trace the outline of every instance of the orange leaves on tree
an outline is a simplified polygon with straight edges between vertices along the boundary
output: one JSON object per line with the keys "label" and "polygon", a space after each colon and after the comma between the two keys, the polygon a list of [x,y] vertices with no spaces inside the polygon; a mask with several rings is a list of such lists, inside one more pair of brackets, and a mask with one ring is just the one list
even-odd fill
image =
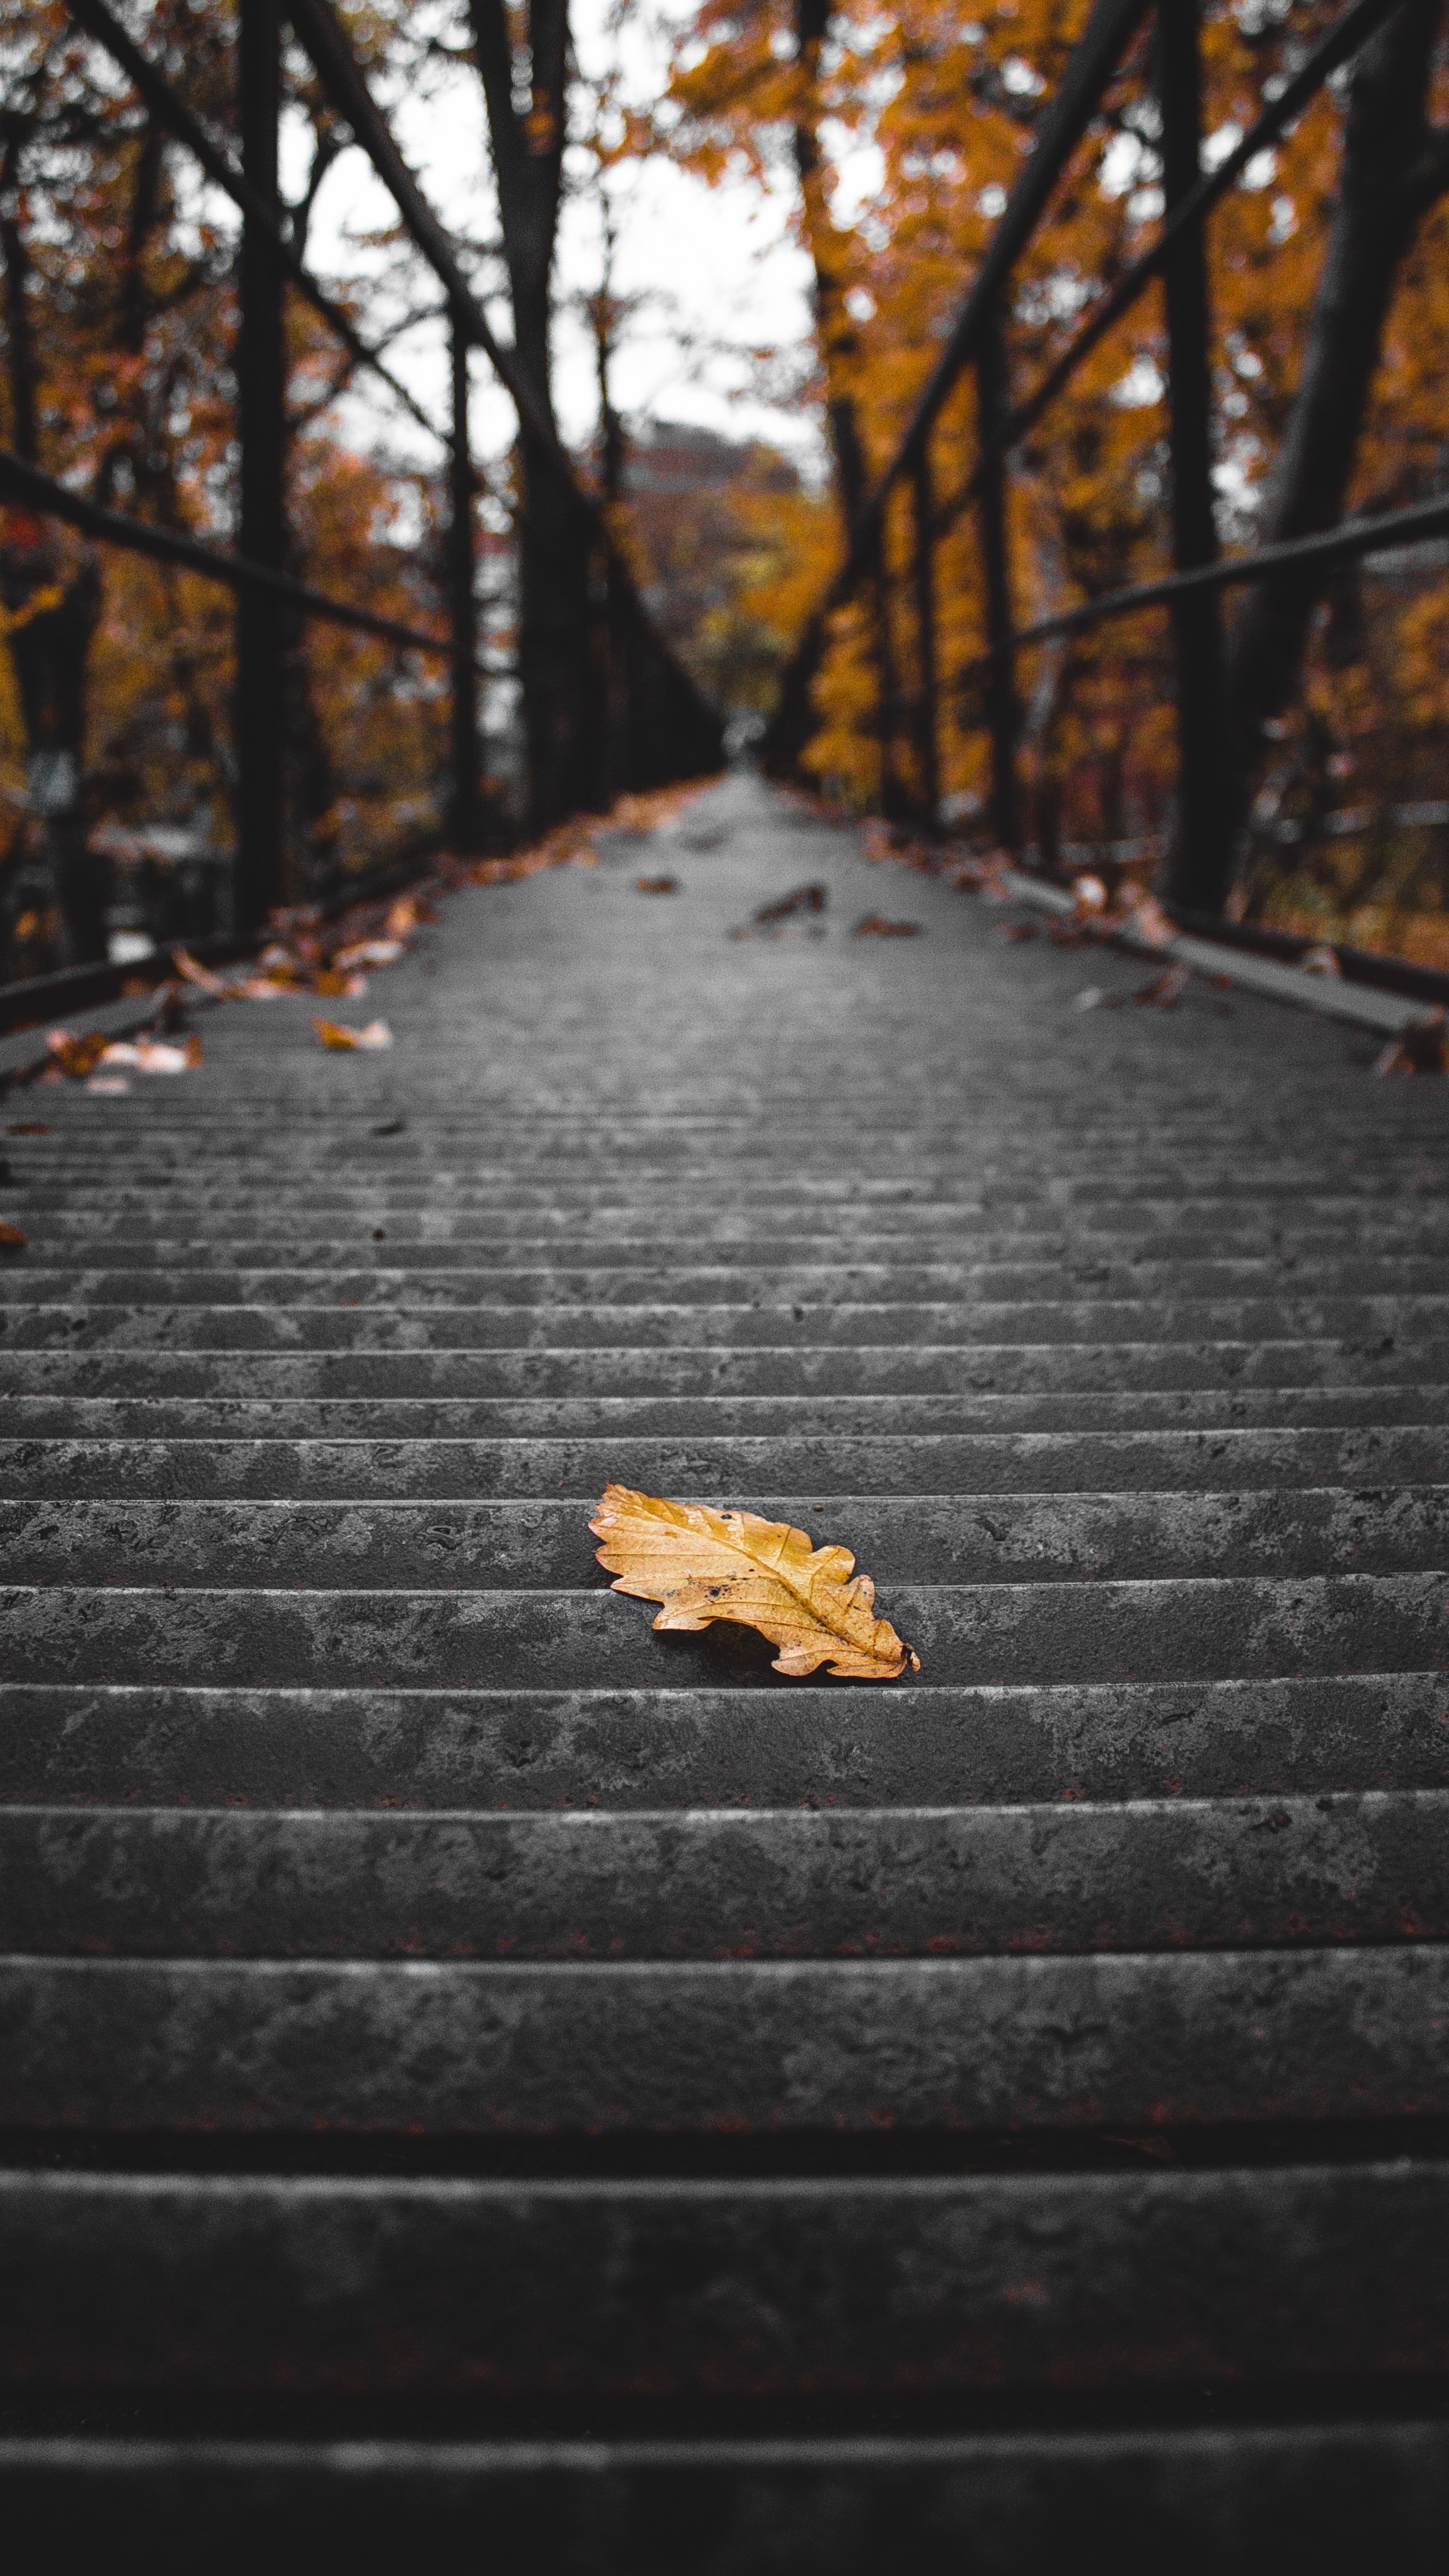
{"label": "orange leaves on tree", "polygon": [[838,1678],[885,1681],[920,1668],[919,1657],[874,1610],[874,1586],[869,1577],[855,1575],[853,1554],[841,1546],[814,1547],[807,1532],[745,1512],[662,1500],[610,1483],[589,1528],[603,1541],[597,1559],[615,1578],[612,1589],[664,1605],[653,1624],[656,1631],[699,1632],[718,1621],[751,1626],[779,1649],[773,1668],[792,1677],[804,1677],[822,1667]]}

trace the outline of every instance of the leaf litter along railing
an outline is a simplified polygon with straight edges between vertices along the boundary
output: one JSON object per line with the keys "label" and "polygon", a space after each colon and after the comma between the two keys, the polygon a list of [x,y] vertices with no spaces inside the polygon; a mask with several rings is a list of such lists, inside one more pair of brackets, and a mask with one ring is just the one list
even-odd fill
{"label": "leaf litter along railing", "polygon": [[[462,851],[483,846],[488,805],[480,742],[480,651],[474,503],[479,484],[469,439],[469,352],[481,350],[575,506],[594,575],[587,587],[596,628],[580,661],[579,701],[568,711],[581,752],[570,773],[578,805],[602,811],[620,794],[658,788],[718,767],[722,754],[719,719],[650,620],[599,505],[581,483],[547,413],[477,302],[454,247],[400,154],[329,0],[238,0],[237,166],[103,0],[65,0],[75,26],[110,56],[149,111],[241,212],[238,362],[239,544],[231,551],[101,506],[13,452],[0,448],[0,498],[36,518],[57,518],[98,542],[170,563],[231,588],[236,600],[234,927],[244,933],[258,928],[282,899],[285,873],[284,704],[289,626],[299,619],[327,620],[449,664],[451,772],[449,836]],[[448,453],[447,630],[435,634],[325,593],[287,571],[285,290],[303,293],[360,366],[375,374]],[[450,336],[452,417],[441,432],[347,312],[307,269],[289,234],[277,178],[284,18],[310,59],[322,89],[390,193],[406,233],[444,288]]]}
{"label": "leaf litter along railing", "polygon": [[[1172,618],[1177,738],[1176,827],[1169,899],[1181,917],[1219,918],[1233,878],[1233,832],[1223,823],[1226,733],[1221,591],[1300,569],[1313,577],[1344,561],[1411,546],[1449,531],[1449,495],[1223,558],[1219,553],[1213,500],[1208,298],[1203,234],[1212,207],[1390,15],[1401,0],[1352,0],[1224,158],[1202,169],[1199,0],[1096,0],[944,346],[892,457],[854,522],[844,560],[811,618],[786,674],[762,750],[768,771],[794,776],[818,720],[811,700],[838,611],[860,600],[868,611],[883,808],[889,817],[935,825],[940,810],[942,706],[969,681],[981,680],[990,750],[989,820],[996,845],[1015,856],[1021,849],[1015,661],[1030,647],[1163,606]],[[1013,623],[1007,521],[1010,455],[1110,329],[1160,276],[1165,286],[1172,570],[1019,627]],[[1153,18],[1164,210],[1157,239],[1092,307],[1064,349],[1024,398],[1010,398],[1005,333],[1014,273],[1125,55],[1147,19]],[[987,644],[946,682],[939,667],[937,554],[941,539],[974,502]],[[944,501],[934,491],[932,441],[945,403],[969,372],[976,381],[976,464]],[[910,497],[909,592],[917,686],[900,688],[887,515],[898,492]],[[903,785],[895,756],[901,715],[908,716],[915,792]]]}

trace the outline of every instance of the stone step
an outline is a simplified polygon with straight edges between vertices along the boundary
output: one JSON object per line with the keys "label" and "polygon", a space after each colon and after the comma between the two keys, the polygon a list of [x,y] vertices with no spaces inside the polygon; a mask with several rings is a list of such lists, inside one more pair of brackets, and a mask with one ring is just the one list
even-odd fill
{"label": "stone step", "polygon": [[1242,1680],[957,1686],[915,1682],[908,1693],[828,1681],[793,1684],[787,1692],[723,1687],[579,1690],[361,1687],[44,1683],[0,1685],[0,1799],[10,1802],[544,1810],[579,1804],[623,1810],[699,1805],[844,1809],[1157,1797],[1268,1798],[1374,1788],[1449,1788],[1449,1684],[1440,1671]]}
{"label": "stone step", "polygon": [[[1445,1428],[1429,1421],[1358,1428],[988,1432],[929,1431],[909,1417],[940,1421],[946,1402],[880,1399],[888,1431],[807,1436],[824,1406],[859,1414],[861,1399],[797,1404],[797,1436],[711,1436],[711,1414],[749,1408],[701,1399],[672,1408],[704,1419],[668,1438],[641,1436],[635,1417],[670,1405],[456,1404],[157,1399],[12,1398],[0,1404],[0,1424],[15,1437],[0,1441],[0,1484],[15,1495],[117,1499],[219,1497],[428,1499],[596,1497],[608,1478],[651,1492],[713,1500],[768,1493],[813,1497],[959,1496],[971,1508],[996,1495],[1247,1495],[1337,1486],[1360,1489],[1365,1512],[1388,1513],[1394,1488],[1431,1487],[1449,1468]],[[572,1437],[525,1436],[520,1415],[583,1412],[590,1429]],[[445,1424],[452,1436],[428,1437],[429,1417]],[[488,1437],[501,1415],[515,1436]]]}
{"label": "stone step", "polygon": [[1393,1790],[1259,1800],[1154,1799],[884,1810],[728,1809],[619,1813],[594,1808],[539,1815],[165,1808],[0,1806],[0,1951],[87,1957],[640,1959],[811,1958],[1269,1947],[1449,1940],[1449,1875],[1443,1867],[1449,1790]]}
{"label": "stone step", "polygon": [[603,2396],[786,2399],[1091,2388],[1109,2373],[1124,2390],[1193,2393],[1215,2378],[1252,2390],[1443,2367],[1449,2359],[1449,2170],[1419,2159],[1266,2169],[738,2182],[608,2182],[55,2172],[0,2173],[0,2381],[36,2397],[63,2388],[305,2396],[334,2392],[596,2401]]}
{"label": "stone step", "polygon": [[1444,1275],[1437,1260],[1421,1264],[1421,1285],[1398,1288],[1390,1271],[1359,1287],[1318,1265],[1311,1283],[1281,1264],[1251,1263],[1194,1266],[1140,1265],[1129,1273],[1070,1276],[1057,1264],[1001,1275],[953,1266],[678,1270],[406,1270],[350,1266],[274,1269],[101,1267],[50,1269],[38,1258],[0,1271],[0,1305],[8,1309],[177,1306],[263,1311],[279,1320],[309,1311],[368,1306],[411,1319],[453,1312],[473,1326],[491,1315],[501,1342],[552,1324],[560,1341],[758,1340],[770,1324],[815,1325],[823,1338],[984,1340],[1018,1334],[1022,1340],[1168,1339],[1183,1333],[1278,1338],[1290,1333],[1407,1331],[1420,1337],[1449,1331],[1449,1294],[1432,1284]]}
{"label": "stone step", "polygon": [[725,1422],[747,1429],[871,1429],[900,1420],[902,1430],[963,1427],[1128,1429],[1140,1425],[1439,1423],[1449,1415],[1449,1344],[1419,1344],[1389,1335],[1378,1342],[1201,1343],[1193,1345],[859,1346],[855,1349],[521,1351],[459,1348],[257,1352],[174,1342],[194,1317],[176,1318],[173,1342],[143,1316],[118,1340],[111,1317],[91,1315],[37,1340],[32,1317],[20,1348],[0,1316],[0,1405],[15,1392],[64,1391],[66,1398],[194,1396],[261,1401],[447,1406],[433,1430],[471,1419],[462,1407],[491,1406],[487,1428],[540,1432],[635,1422],[663,1429]]}
{"label": "stone step", "polygon": [[[602,1589],[412,1591],[74,1587],[58,1590],[12,1586],[0,1595],[0,1679],[47,1682],[209,1683],[220,1688],[306,1682],[315,1686],[604,1688],[713,1687],[736,1681],[787,1694],[793,1686],[773,1673],[765,1641],[727,1624],[699,1634],[654,1634],[650,1607]],[[1449,1668],[1449,1600],[1444,1573],[1376,1575],[890,1587],[877,1606],[921,1656],[923,1679],[933,1684],[1170,1681]],[[910,1699],[910,1680],[890,1686],[902,1703]]]}
{"label": "stone step", "polygon": [[[174,1276],[156,1274],[157,1297],[137,1296],[133,1277],[98,1274],[89,1284],[66,1273],[64,1300],[46,1295],[46,1277],[36,1273],[36,1297],[0,1299],[10,1349],[93,1346],[253,1349],[453,1349],[622,1352],[638,1367],[652,1351],[838,1350],[852,1356],[878,1349],[1018,1352],[1100,1345],[1173,1351],[1180,1344],[1274,1344],[1349,1340],[1362,1346],[1361,1373],[1396,1356],[1399,1377],[1449,1342],[1449,1297],[1201,1300],[1059,1300],[1024,1305],[691,1303],[606,1306],[451,1302],[410,1289],[407,1299],[381,1293],[389,1284],[348,1273],[326,1282],[288,1273],[286,1298],[256,1276],[188,1274],[173,1300]],[[222,1290],[234,1291],[240,1302],[223,1303]]]}
{"label": "stone step", "polygon": [[154,2172],[171,2137],[385,2137],[445,2140],[796,2137],[928,2132],[951,2162],[961,2135],[1004,2148],[1022,2130],[1042,2149],[1077,2135],[1135,2153],[1162,2132],[1191,2157],[1196,2131],[1234,2130],[1238,2158],[1252,2151],[1252,2130],[1298,2123],[1298,2156],[1323,2124],[1348,2124],[1339,2151],[1372,2155],[1374,2121],[1445,2119],[1449,2081],[1440,2035],[1449,2001],[1449,1950],[1424,1945],[874,1960],[538,1963],[410,1960],[0,1959],[0,2119],[12,2141],[109,2134],[147,2147]]}
{"label": "stone step", "polygon": [[[104,1479],[110,1498],[0,1502],[0,1558],[12,1585],[275,1587],[400,1590],[606,1588],[588,1518],[607,1475],[786,1522],[849,1549],[878,1584],[916,1587],[1193,1579],[1206,1564],[1221,1578],[1412,1572],[1449,1567],[1449,1484],[1369,1490],[1280,1486],[1266,1491],[960,1492],[875,1494],[771,1492],[708,1476],[709,1459],[636,1454],[616,1443],[586,1478],[574,1470],[571,1495],[512,1499],[296,1500],[285,1487],[310,1481],[286,1443],[277,1468],[246,1449],[240,1476],[204,1475],[232,1499],[195,1499],[186,1451],[157,1443],[149,1456],[127,1443]],[[0,1451],[0,1467],[14,1487],[28,1483],[22,1458]],[[928,1488],[931,1460],[921,1460],[921,1488]]]}
{"label": "stone step", "polygon": [[1390,2562],[1406,2576],[1427,2576],[1437,2563],[1449,2501],[1449,2429],[1432,2419],[1391,2424],[1341,2414],[1319,2422],[1091,2429],[649,2438],[334,2438],[47,2434],[0,2437],[0,2508],[15,2528],[44,2526],[57,2561],[101,2558],[119,2576],[171,2576],[186,2565],[200,2527],[223,2532],[240,2561],[319,2565],[331,2555],[466,2566],[483,2529],[499,2566],[547,2566],[550,2576],[638,2576],[667,2547],[672,2565],[718,2576],[876,2576],[891,2559],[917,2576],[959,2576],[963,2566],[1041,2576],[1082,2558],[1083,2532],[1118,2532],[1118,2566],[1133,2572],[1165,2557],[1185,2576],[1306,2576],[1323,2566]]}
{"label": "stone step", "polygon": [[323,1187],[291,1193],[271,1191],[225,1197],[196,1190],[128,1192],[92,1187],[61,1191],[7,1185],[4,1203],[32,1221],[37,1239],[65,1246],[192,1247],[209,1260],[219,1246],[262,1242],[318,1244],[331,1256],[353,1244],[371,1258],[374,1243],[515,1264],[534,1259],[586,1267],[609,1255],[631,1263],[689,1264],[707,1255],[722,1262],[946,1260],[1007,1263],[1297,1257],[1425,1257],[1444,1249],[1447,1228],[1437,1207],[1361,1209],[1339,1202],[1308,1217],[1266,1204],[1258,1211],[1205,1209],[1199,1222],[1168,1221],[1176,1211],[1120,1211],[1112,1223],[1003,1224],[983,1211],[940,1203],[836,1211],[742,1203],[732,1215],[715,1200],[576,1210],[524,1209],[492,1193],[465,1203],[455,1191],[435,1199],[380,1188],[343,1195]]}
{"label": "stone step", "polygon": [[[365,1234],[242,1240],[226,1234],[139,1239],[93,1224],[76,1246],[76,1269],[46,1269],[69,1249],[70,1239],[52,1219],[30,1216],[30,1261],[12,1276],[15,1291],[36,1283],[36,1302],[63,1277],[91,1295],[103,1279],[143,1283],[153,1274],[168,1295],[192,1292],[175,1284],[215,1276],[232,1294],[236,1281],[262,1275],[289,1299],[295,1279],[318,1275],[342,1285],[393,1283],[410,1298],[420,1291],[524,1303],[715,1302],[733,1286],[776,1302],[905,1301],[1058,1302],[1064,1297],[1211,1299],[1295,1289],[1309,1255],[1290,1244],[1229,1256],[1182,1244],[1163,1259],[1156,1244],[1133,1253],[1067,1245],[1043,1258],[947,1256],[923,1262],[918,1242],[892,1249],[866,1243],[711,1244],[704,1263],[697,1244],[562,1243],[557,1247],[468,1240],[437,1242],[400,1239],[380,1223]],[[1445,1248],[1370,1244],[1312,1255],[1314,1295],[1430,1297],[1441,1292]]]}

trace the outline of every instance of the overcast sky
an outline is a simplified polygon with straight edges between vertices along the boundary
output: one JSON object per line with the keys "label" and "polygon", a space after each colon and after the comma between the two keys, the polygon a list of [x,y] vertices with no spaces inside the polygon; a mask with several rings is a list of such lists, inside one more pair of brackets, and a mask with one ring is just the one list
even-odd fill
{"label": "overcast sky", "polygon": [[[789,449],[808,470],[818,458],[817,426],[780,385],[763,383],[747,352],[765,346],[800,352],[808,336],[807,265],[788,233],[788,195],[743,184],[709,189],[660,161],[613,174],[617,246],[615,293],[639,301],[624,333],[615,379],[615,401],[627,415],[701,422],[732,436],[762,435]],[[463,237],[480,243],[496,236],[481,84],[470,67],[441,68],[426,95],[383,96],[400,144],[440,216]],[[595,288],[601,275],[598,208],[585,193],[565,207],[559,241],[556,393],[563,433],[572,442],[588,438],[597,415],[592,356],[569,301]],[[319,197],[308,250],[313,267],[341,276],[366,273],[380,264],[354,237],[391,222],[390,201],[355,148],[328,174]],[[651,14],[634,17],[622,57],[631,96],[651,101],[662,91],[666,19],[686,14],[681,0],[651,0]],[[441,325],[419,323],[398,346],[393,365],[441,423],[447,403],[446,353]],[[383,429],[393,450],[425,458],[427,439],[388,397],[360,382],[346,409],[349,433],[368,443]],[[512,409],[492,385],[485,360],[474,357],[475,441],[481,457],[502,452],[512,437]],[[596,75],[610,56],[607,0],[573,0],[573,27],[581,68]],[[454,0],[425,0],[430,18],[457,37],[464,17]],[[437,301],[420,261],[409,273],[408,290],[418,308]],[[284,184],[291,193],[302,173],[299,136],[284,157]],[[506,301],[490,309],[501,338],[511,334]]]}

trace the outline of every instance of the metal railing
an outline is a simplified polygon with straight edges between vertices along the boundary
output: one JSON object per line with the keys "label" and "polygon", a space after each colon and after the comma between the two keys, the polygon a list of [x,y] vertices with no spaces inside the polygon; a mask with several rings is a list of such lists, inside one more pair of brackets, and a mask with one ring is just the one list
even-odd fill
{"label": "metal railing", "polygon": [[[650,619],[598,502],[581,481],[537,395],[490,326],[451,241],[400,154],[330,0],[238,0],[237,93],[238,165],[103,0],[65,0],[74,25],[111,58],[150,113],[240,211],[240,325],[236,361],[239,472],[238,543],[233,551],[102,506],[24,457],[0,448],[0,501],[68,524],[100,544],[150,556],[231,588],[236,600],[234,925],[241,931],[261,924],[286,891],[285,694],[288,642],[299,620],[328,620],[449,665],[451,769],[448,830],[455,847],[479,848],[490,824],[480,728],[480,623],[477,591],[475,502],[480,483],[469,438],[469,351],[482,351],[573,505],[590,573],[585,589],[595,629],[579,662],[581,705],[574,711],[581,750],[567,802],[603,811],[621,791],[657,787],[720,765],[720,720]],[[361,368],[371,371],[442,446],[447,457],[446,620],[437,630],[405,623],[321,590],[291,573],[286,484],[287,378],[283,339],[284,300],[289,287],[303,295]],[[441,431],[343,307],[309,271],[291,238],[277,181],[284,19],[310,60],[322,89],[389,192],[408,237],[444,288],[451,352],[452,419]]]}
{"label": "metal railing", "polygon": [[[1018,657],[1030,647],[1154,607],[1169,610],[1175,662],[1177,740],[1175,897],[1202,915],[1218,914],[1231,884],[1234,850],[1221,816],[1227,715],[1220,593],[1300,568],[1307,573],[1449,532],[1449,495],[1226,557],[1220,555],[1214,507],[1209,302],[1203,227],[1214,206],[1389,16],[1400,0],[1352,0],[1228,153],[1208,171],[1202,165],[1199,0],[1098,0],[1042,116],[1030,151],[903,436],[852,526],[845,556],[787,668],[762,752],[772,774],[794,775],[818,722],[811,692],[828,653],[834,613],[857,600],[868,610],[882,807],[890,816],[934,824],[940,807],[942,716],[949,703],[960,717],[963,683],[976,683],[990,750],[988,816],[994,841],[1013,854],[1020,850]],[[1105,335],[1160,276],[1165,292],[1172,571],[1019,626],[1014,621],[1007,525],[1011,456]],[[1148,17],[1154,21],[1153,70],[1160,119],[1163,213],[1156,239],[1097,300],[1062,350],[1027,393],[1012,397],[1007,340],[1014,275],[1104,97]],[[974,504],[986,648],[946,676],[938,642],[938,545]],[[976,386],[975,462],[953,492],[937,497],[932,442],[946,400],[969,375]],[[909,568],[903,579],[889,560],[887,512],[902,491],[910,508]],[[906,592],[916,686],[900,687],[899,591]],[[895,754],[904,719],[915,779],[903,781]]]}

